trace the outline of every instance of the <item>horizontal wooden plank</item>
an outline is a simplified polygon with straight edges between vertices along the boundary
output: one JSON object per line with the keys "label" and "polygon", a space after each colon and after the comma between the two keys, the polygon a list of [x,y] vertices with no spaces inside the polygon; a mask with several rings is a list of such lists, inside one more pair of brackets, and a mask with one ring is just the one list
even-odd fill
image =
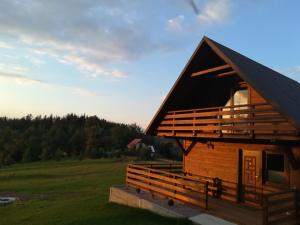
{"label": "horizontal wooden plank", "polygon": [[201,124],[215,124],[219,123],[223,124],[232,123],[255,123],[259,122],[266,123],[272,123],[277,122],[275,123],[282,122],[287,122],[287,119],[283,118],[280,116],[275,117],[273,116],[268,117],[264,116],[262,117],[258,117],[250,118],[252,117],[246,118],[233,118],[207,119],[191,119],[171,120],[164,120],[159,124],[163,125],[167,125],[188,124],[196,124],[194,125]]}
{"label": "horizontal wooden plank", "polygon": [[268,212],[269,217],[271,217],[275,215],[278,215],[283,213],[283,214],[287,212],[294,211],[295,209],[294,205],[289,205],[291,206],[287,206],[282,208],[275,209]]}
{"label": "horizontal wooden plank", "polygon": [[277,205],[292,204],[294,204],[294,198],[293,196],[289,196],[289,197],[272,200],[269,200],[268,202],[271,208],[272,207],[273,207]]}
{"label": "horizontal wooden plank", "polygon": [[255,134],[255,137],[253,137],[248,134],[237,134],[239,133],[224,134],[223,133],[221,137],[219,134],[209,133],[197,133],[195,135],[192,131],[188,132],[178,132],[174,133],[171,131],[157,131],[156,135],[158,136],[165,137],[170,137],[187,138],[185,137],[192,138],[196,138],[194,137],[203,138],[213,138],[220,139],[218,138],[227,139],[251,139],[253,138],[259,140],[293,140],[297,141],[300,140],[299,136],[295,134],[286,135],[270,134],[266,133],[264,134]]}
{"label": "horizontal wooden plank", "polygon": [[289,215],[285,215],[279,218],[272,220],[271,219],[268,223],[268,225],[282,225],[280,224],[289,225],[293,225],[300,224],[295,219],[295,215],[293,214]]}
{"label": "horizontal wooden plank", "polygon": [[167,114],[171,114],[184,113],[191,112],[212,111],[218,111],[224,109],[228,110],[243,107],[247,107],[252,109],[259,108],[264,108],[266,107],[271,108],[273,107],[269,104],[265,103],[256,103],[254,104],[244,104],[236,106],[237,105],[231,106],[222,106],[216,107],[198,108],[192,109],[174,110],[168,111]]}
{"label": "horizontal wooden plank", "polygon": [[186,113],[174,114],[168,114],[163,118],[166,119],[170,119],[187,118],[191,118],[210,117],[236,115],[247,115],[251,116],[253,114],[263,114],[261,113],[273,115],[278,115],[280,114],[271,108],[269,109],[244,109],[225,111],[226,110],[221,111],[217,111],[197,112]]}
{"label": "horizontal wooden plank", "polygon": [[203,189],[200,191],[194,191],[191,189],[183,188],[183,186],[177,186],[173,184],[167,183],[162,180],[156,180],[141,176],[132,174],[127,174],[127,178],[135,179],[139,181],[142,181],[149,184],[149,185],[153,185],[153,184],[159,187],[166,188],[164,189],[168,189],[171,191],[176,191],[189,196],[199,197],[201,193],[202,195],[203,193],[203,197],[205,197],[205,191],[203,186]]}
{"label": "horizontal wooden plank", "polygon": [[171,130],[174,131],[210,131],[227,130],[231,131],[248,130],[258,130],[263,131],[267,130],[276,131],[296,131],[294,130],[296,129],[291,126],[287,125],[238,125],[238,124],[233,126],[229,125],[218,126],[218,125],[197,126],[160,126],[156,129],[159,131]]}
{"label": "horizontal wooden plank", "polygon": [[177,179],[169,177],[163,176],[153,173],[149,173],[144,171],[132,169],[133,168],[128,168],[127,171],[127,173],[133,173],[141,175],[148,176],[152,178],[154,178],[162,180],[166,182],[168,182],[188,187],[192,189],[201,193],[203,189],[203,183],[198,182],[198,183],[192,181],[182,180]]}
{"label": "horizontal wooden plank", "polygon": [[211,73],[217,71],[226,69],[231,68],[230,65],[226,64],[226,65],[219,66],[207,69],[192,73],[191,77],[192,76],[193,77],[202,75]]}
{"label": "horizontal wooden plank", "polygon": [[217,78],[229,76],[237,74],[235,71],[230,71],[226,72],[220,73],[215,76]]}
{"label": "horizontal wooden plank", "polygon": [[153,173],[162,174],[167,175],[165,176],[176,178],[180,178],[184,180],[199,182],[203,182],[204,181],[199,178],[200,177],[196,178],[188,176],[180,175],[172,173],[165,171],[145,167],[134,164],[128,164],[127,168],[139,169],[140,170]]}
{"label": "horizontal wooden plank", "polygon": [[275,196],[276,197],[281,196],[279,195],[284,195],[289,194],[294,196],[295,190],[290,190],[291,189],[287,190],[284,190],[277,192],[267,194],[266,196],[270,199],[270,198]]}
{"label": "horizontal wooden plank", "polygon": [[177,199],[181,201],[182,201],[195,205],[202,207],[204,206],[203,200],[201,199],[197,199],[189,197],[179,194],[175,193],[171,191],[165,190],[161,188],[150,185],[137,181],[130,179],[126,179],[126,182],[129,183],[137,185],[137,186],[145,188],[145,189],[159,193],[171,198]]}

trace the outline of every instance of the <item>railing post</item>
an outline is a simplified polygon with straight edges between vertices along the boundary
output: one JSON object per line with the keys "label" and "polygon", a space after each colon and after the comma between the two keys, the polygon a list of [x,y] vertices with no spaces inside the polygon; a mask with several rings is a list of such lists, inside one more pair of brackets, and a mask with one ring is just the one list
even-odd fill
{"label": "railing post", "polygon": [[298,191],[295,187],[294,194],[294,198],[295,212],[295,216],[297,220],[298,217]]}
{"label": "railing post", "polygon": [[[151,179],[151,174],[150,176],[151,173],[151,169],[147,169],[149,176],[148,174],[149,183],[148,183],[150,187],[151,183],[150,181]],[[149,189],[149,191],[150,191],[150,190]]]}
{"label": "railing post", "polygon": [[125,184],[126,182],[126,188],[128,188],[127,177],[128,179],[128,169],[130,165],[131,164],[127,164],[126,171]]}
{"label": "railing post", "polygon": [[[250,119],[252,119],[254,121],[255,115],[254,111],[255,113],[255,105],[251,105],[250,108],[250,109],[252,112]],[[251,127],[250,134],[251,138],[254,138],[254,130],[255,122],[253,122],[251,124],[252,129]]]}
{"label": "railing post", "polygon": [[220,138],[222,136],[221,121],[222,117],[221,112],[222,112],[222,108],[219,108],[218,113],[220,114],[217,116],[218,122],[218,127],[219,125],[218,131]]}
{"label": "railing post", "polygon": [[208,186],[209,182],[207,181],[206,180],[205,187],[205,210],[208,210]]}
{"label": "railing post", "polygon": [[172,132],[172,136],[175,136],[175,129],[174,131],[175,127],[175,118],[174,118],[176,113],[175,112],[171,113],[173,114],[173,117],[172,122],[173,120],[172,127],[173,127]]}
{"label": "railing post", "polygon": [[267,195],[263,195],[263,207],[262,209],[263,213],[262,211],[263,217],[263,225],[268,225],[268,197]]}

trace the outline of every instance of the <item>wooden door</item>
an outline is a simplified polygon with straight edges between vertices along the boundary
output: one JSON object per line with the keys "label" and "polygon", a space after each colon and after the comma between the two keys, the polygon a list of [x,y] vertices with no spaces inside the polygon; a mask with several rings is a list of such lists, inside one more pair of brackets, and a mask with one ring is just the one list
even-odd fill
{"label": "wooden door", "polygon": [[244,156],[244,184],[247,185],[252,186],[256,186],[257,173],[256,166],[256,156]]}
{"label": "wooden door", "polygon": [[260,204],[261,198],[261,194],[262,190],[261,187],[262,183],[261,172],[261,161],[260,152],[252,151],[244,151],[243,158],[243,193],[244,199],[243,199],[245,202],[254,203]]}

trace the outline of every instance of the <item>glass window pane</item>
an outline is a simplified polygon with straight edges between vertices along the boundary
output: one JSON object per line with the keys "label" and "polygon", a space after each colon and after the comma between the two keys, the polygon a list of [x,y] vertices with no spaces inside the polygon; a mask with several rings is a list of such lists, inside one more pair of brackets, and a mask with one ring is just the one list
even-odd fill
{"label": "glass window pane", "polygon": [[244,105],[248,104],[248,90],[246,89],[244,90],[239,90],[235,92],[233,97],[234,99],[233,98],[234,102],[234,105]]}

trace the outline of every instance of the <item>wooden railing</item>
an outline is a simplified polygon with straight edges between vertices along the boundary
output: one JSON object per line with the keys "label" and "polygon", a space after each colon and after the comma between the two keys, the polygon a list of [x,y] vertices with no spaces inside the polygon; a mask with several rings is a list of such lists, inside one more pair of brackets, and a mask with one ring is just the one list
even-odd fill
{"label": "wooden railing", "polygon": [[295,189],[290,189],[292,190],[281,191],[283,192],[272,193],[264,195],[263,204],[263,225],[273,225],[282,224],[286,225],[299,224],[299,210],[298,208],[299,204],[297,196],[297,190]]}
{"label": "wooden railing", "polygon": [[175,162],[169,163],[160,163],[154,162],[155,163],[150,163],[146,162],[148,163],[136,163],[133,165],[137,165],[142,166],[148,168],[159,170],[161,170],[172,173],[182,173],[183,169],[183,167],[182,163],[173,163]]}
{"label": "wooden railing", "polygon": [[[182,166],[181,164],[173,164],[155,163],[140,163],[138,164],[128,164],[127,168],[126,181],[127,188],[128,187],[134,188],[137,192],[143,191],[147,192],[183,203],[187,203],[208,209],[208,196],[215,197],[236,202],[238,195],[239,186],[236,183],[223,180],[222,179],[219,187],[217,186],[213,178],[189,174],[183,174],[173,173],[166,171],[172,168],[178,172],[178,168]],[[251,203],[262,209],[263,225],[274,225],[283,224],[287,225],[294,224],[299,224],[300,202],[300,196],[296,189],[289,189],[280,191],[267,187],[257,187],[242,185],[243,194],[243,198],[247,203]],[[216,196],[216,195],[221,189],[220,196]]]}
{"label": "wooden railing", "polygon": [[127,187],[135,188],[138,192],[142,190],[156,195],[163,196],[178,202],[192,204],[203,208],[208,210],[208,182],[190,177],[173,173],[168,172],[140,165],[128,164],[127,169],[126,179],[126,183]]}
{"label": "wooden railing", "polygon": [[278,192],[278,189],[275,189],[271,187],[264,185],[259,186],[255,186],[240,184],[242,185],[235,183],[237,182],[228,181],[223,179],[219,179],[220,183],[220,187],[216,189],[216,185],[214,179],[216,178],[202,176],[186,173],[186,176],[189,176],[194,178],[197,179],[197,178],[208,182],[208,195],[213,197],[215,190],[216,192],[219,188],[220,190],[220,194],[219,198],[230,201],[235,202],[240,201],[245,202],[252,205],[253,206],[261,207],[263,204],[263,196],[266,194]]}
{"label": "wooden railing", "polygon": [[270,105],[268,104],[263,103],[259,104],[244,105],[220,107],[195,109],[187,110],[169,111],[161,122],[156,131],[158,136],[195,137],[228,138],[241,138],[272,139],[299,140],[298,134],[295,128]]}

